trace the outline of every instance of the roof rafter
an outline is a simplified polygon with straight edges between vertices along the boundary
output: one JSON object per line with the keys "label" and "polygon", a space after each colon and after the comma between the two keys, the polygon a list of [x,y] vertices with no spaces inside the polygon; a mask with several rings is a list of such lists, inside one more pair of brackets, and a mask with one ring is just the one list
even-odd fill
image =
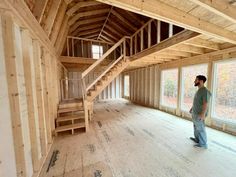
{"label": "roof rafter", "polygon": [[221,40],[235,44],[236,44],[236,33],[226,30],[221,27],[209,22],[194,16],[174,7],[162,2],[159,0],[139,1],[141,0],[97,0],[104,3],[111,4],[114,6],[120,7],[124,9],[157,19],[165,21],[185,28],[191,30],[207,35],[214,37]]}
{"label": "roof rafter", "polygon": [[96,1],[86,1],[82,2],[79,2],[73,6],[67,11],[67,15],[70,16],[71,16],[82,7],[92,6],[102,4],[100,2]]}
{"label": "roof rafter", "polygon": [[77,14],[72,17],[71,18],[68,23],[69,25],[73,25],[78,19],[82,17],[94,15],[101,14],[109,12],[109,9],[100,9],[98,10],[94,10],[83,12]]}
{"label": "roof rafter", "polygon": [[70,33],[74,31],[80,26],[86,24],[94,23],[97,22],[95,23],[102,21],[106,19],[106,17],[96,17],[98,18],[94,18],[88,19],[80,20],[71,26],[70,31]]}
{"label": "roof rafter", "polygon": [[227,1],[223,0],[189,0],[200,6],[206,8],[206,9],[211,11],[235,23],[236,23],[236,7],[228,3]]}

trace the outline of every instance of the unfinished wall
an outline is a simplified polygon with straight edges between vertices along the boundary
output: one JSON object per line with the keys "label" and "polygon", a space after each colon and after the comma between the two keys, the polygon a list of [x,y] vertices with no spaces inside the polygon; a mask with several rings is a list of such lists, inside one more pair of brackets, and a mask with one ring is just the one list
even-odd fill
{"label": "unfinished wall", "polygon": [[130,99],[131,101],[142,105],[146,105],[152,107],[158,108],[159,104],[159,67],[157,66],[151,66],[153,67],[148,67],[134,70],[129,72],[124,73],[124,74],[128,74],[130,77]]}
{"label": "unfinished wall", "polygon": [[[187,66],[201,64],[207,64],[208,69],[207,74],[207,87],[212,93],[213,89],[212,86],[214,70],[213,66],[215,61],[222,60],[227,60],[231,58],[235,58],[235,53],[230,53],[223,53],[225,54],[215,56],[211,56],[207,59],[203,57],[202,59],[188,60],[188,59],[180,61],[153,66],[138,69],[130,71],[123,73],[130,76],[130,100],[135,103],[149,107],[153,107],[166,112],[191,120],[191,116],[188,112],[181,110],[181,81],[182,83],[181,76],[181,69],[183,66]],[[161,84],[160,86],[161,78],[161,70],[171,69],[176,67],[178,70],[178,91],[177,104],[177,108],[173,108],[166,106],[160,104],[160,100]],[[224,131],[229,133],[236,134],[236,124],[230,121],[222,120],[212,117],[211,112],[211,103],[210,108],[208,116],[206,120],[206,124],[211,127]]]}
{"label": "unfinished wall", "polygon": [[[96,98],[100,100],[107,99],[112,99],[121,98],[122,96],[122,78],[120,74],[119,76],[114,79],[101,93],[101,94]],[[80,78],[81,72],[69,72],[68,75],[68,79],[70,79],[75,80],[74,84],[77,87],[71,88],[73,87],[69,87],[69,95],[71,95],[71,97],[82,97],[80,90],[81,89],[81,85],[76,80],[78,80]],[[86,78],[85,82],[88,83],[96,79],[96,74],[90,74],[89,77]]]}
{"label": "unfinished wall", "polygon": [[22,26],[20,22],[15,20],[9,12],[0,12],[0,79],[1,77],[0,110],[1,115],[0,124],[0,138],[2,142],[0,153],[0,176],[25,176],[30,177],[38,173],[49,151],[53,140],[54,120],[57,115],[57,106],[59,99],[58,82],[59,84],[58,69],[58,65],[57,56],[46,47],[24,26]]}

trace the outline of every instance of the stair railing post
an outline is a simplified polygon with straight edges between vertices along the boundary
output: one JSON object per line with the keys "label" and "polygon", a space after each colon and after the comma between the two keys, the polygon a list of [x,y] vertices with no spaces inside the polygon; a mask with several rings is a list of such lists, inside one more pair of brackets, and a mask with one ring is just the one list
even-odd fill
{"label": "stair railing post", "polygon": [[126,61],[126,38],[124,38],[123,47],[123,53],[124,61]]}

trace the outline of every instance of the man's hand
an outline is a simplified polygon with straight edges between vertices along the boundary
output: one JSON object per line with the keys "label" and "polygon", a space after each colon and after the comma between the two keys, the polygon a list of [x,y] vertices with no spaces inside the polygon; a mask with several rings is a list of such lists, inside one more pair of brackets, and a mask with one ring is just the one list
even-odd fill
{"label": "man's hand", "polygon": [[189,113],[192,113],[192,107],[189,111]]}

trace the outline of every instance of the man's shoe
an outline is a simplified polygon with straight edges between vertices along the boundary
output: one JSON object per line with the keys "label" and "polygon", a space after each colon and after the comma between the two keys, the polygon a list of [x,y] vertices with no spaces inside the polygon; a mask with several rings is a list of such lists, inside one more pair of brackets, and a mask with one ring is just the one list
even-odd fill
{"label": "man's shoe", "polygon": [[195,139],[196,138],[191,137],[189,138],[196,143],[198,143],[200,142]]}
{"label": "man's shoe", "polygon": [[207,149],[207,146],[203,146],[199,144],[195,144],[194,147],[198,148],[202,148]]}

